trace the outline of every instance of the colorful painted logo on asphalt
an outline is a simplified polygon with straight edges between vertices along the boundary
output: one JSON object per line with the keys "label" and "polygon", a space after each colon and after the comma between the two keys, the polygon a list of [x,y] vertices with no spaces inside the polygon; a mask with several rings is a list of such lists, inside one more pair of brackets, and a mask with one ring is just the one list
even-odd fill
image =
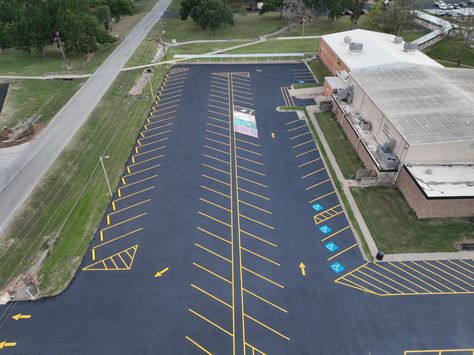
{"label": "colorful painted logo on asphalt", "polygon": [[236,132],[258,138],[258,133],[255,116],[242,112],[238,111],[234,111],[234,129]]}

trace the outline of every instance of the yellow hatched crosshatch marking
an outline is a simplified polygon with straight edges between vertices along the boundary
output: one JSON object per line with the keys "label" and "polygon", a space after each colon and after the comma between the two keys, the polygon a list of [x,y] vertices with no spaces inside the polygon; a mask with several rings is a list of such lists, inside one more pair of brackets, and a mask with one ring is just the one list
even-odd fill
{"label": "yellow hatched crosshatch marking", "polygon": [[84,271],[127,271],[131,270],[133,263],[139,245],[135,245],[128,248],[110,256],[102,259],[98,261],[83,268]]}
{"label": "yellow hatched crosshatch marking", "polygon": [[319,213],[314,216],[314,220],[315,224],[319,224],[339,215],[343,213],[343,209],[339,203],[338,205],[334,206]]}

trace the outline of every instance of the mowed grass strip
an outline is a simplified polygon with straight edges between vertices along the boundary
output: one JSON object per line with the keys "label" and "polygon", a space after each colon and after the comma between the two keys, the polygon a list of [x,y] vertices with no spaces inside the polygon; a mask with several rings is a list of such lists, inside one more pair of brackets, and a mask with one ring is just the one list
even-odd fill
{"label": "mowed grass strip", "polygon": [[368,187],[366,188],[352,188],[351,191],[379,249],[387,253],[426,252],[450,252],[455,251],[455,242],[474,238],[474,219],[418,219],[400,192],[396,189],[385,187]]}
{"label": "mowed grass strip", "polygon": [[[8,247],[4,249],[0,255],[0,287],[4,287],[11,278],[27,270],[44,252],[50,248],[45,262],[38,273],[42,295],[52,295],[61,291],[73,276],[85,252],[109,200],[102,169],[98,168],[98,157],[103,154],[111,156],[105,162],[106,168],[113,185],[117,183],[138,131],[146,117],[146,113],[151,101],[147,96],[130,97],[126,94],[137,78],[137,72],[127,72],[120,75],[89,119],[58,159],[29,199],[23,209],[7,232]],[[161,82],[165,68],[161,68],[154,76],[155,85]]]}
{"label": "mowed grass strip", "polygon": [[321,128],[333,154],[343,174],[346,179],[354,179],[357,170],[364,168],[363,164],[354,149],[352,145],[348,140],[345,135],[332,112],[326,112],[322,113],[318,113],[315,115],[318,123]]}

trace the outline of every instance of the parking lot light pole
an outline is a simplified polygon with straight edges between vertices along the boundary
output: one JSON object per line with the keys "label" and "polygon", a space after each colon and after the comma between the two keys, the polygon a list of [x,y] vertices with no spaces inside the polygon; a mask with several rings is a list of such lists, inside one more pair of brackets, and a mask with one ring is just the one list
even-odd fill
{"label": "parking lot light pole", "polygon": [[150,87],[151,93],[151,97],[153,101],[154,99],[154,95],[153,88],[151,80],[151,74],[149,74],[148,79]]}
{"label": "parking lot light pole", "polygon": [[112,191],[108,177],[104,164],[103,159],[107,159],[111,156],[100,156],[99,159],[104,173],[108,188],[110,196],[114,195],[113,194]]}

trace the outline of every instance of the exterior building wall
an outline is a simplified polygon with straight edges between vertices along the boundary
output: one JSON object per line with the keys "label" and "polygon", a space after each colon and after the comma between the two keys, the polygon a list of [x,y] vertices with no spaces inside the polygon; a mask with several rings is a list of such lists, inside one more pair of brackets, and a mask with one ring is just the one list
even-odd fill
{"label": "exterior building wall", "polygon": [[348,72],[351,70],[347,66],[335,53],[325,41],[322,37],[320,40],[320,58],[323,63],[333,75],[336,75],[336,72],[343,70]]}
{"label": "exterior building wall", "polygon": [[473,141],[455,142],[451,142],[439,144],[428,144],[411,146],[406,158],[406,162],[412,164],[450,164],[454,162],[459,163],[474,163],[474,139]]}
{"label": "exterior building wall", "polygon": [[428,218],[467,217],[474,217],[474,197],[470,198],[427,198],[423,192],[405,167],[402,167],[396,183],[399,189],[410,206],[414,211],[418,218]]}

